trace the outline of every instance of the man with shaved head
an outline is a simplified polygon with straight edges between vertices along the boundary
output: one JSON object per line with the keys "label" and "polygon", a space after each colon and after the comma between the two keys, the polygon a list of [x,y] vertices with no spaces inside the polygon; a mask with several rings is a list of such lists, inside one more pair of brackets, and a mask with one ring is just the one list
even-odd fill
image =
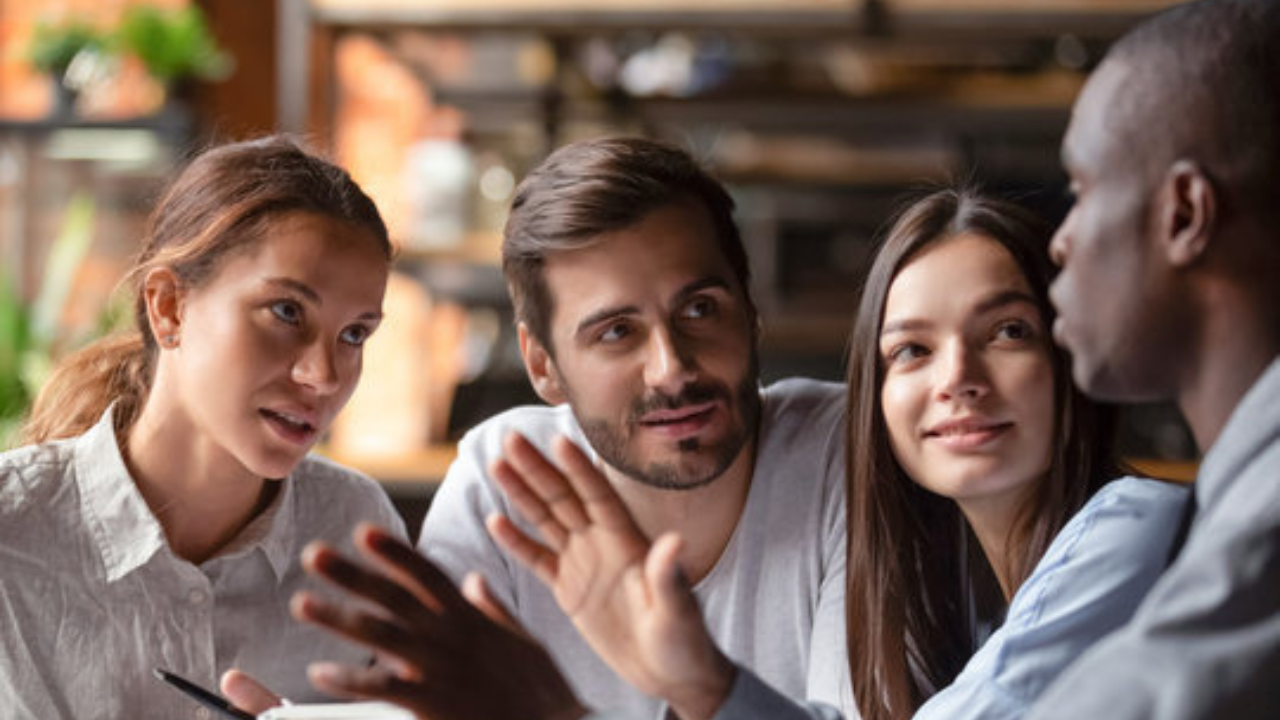
{"label": "man with shaved head", "polygon": [[1060,313],[1054,336],[1072,351],[1074,379],[1093,396],[1122,401],[1176,400],[1205,455],[1200,470],[1185,543],[1131,621],[1076,662],[1042,698],[1032,715],[1035,720],[1092,718],[1127,719],[1276,718],[1280,712],[1280,2],[1273,0],[1206,0],[1173,8],[1139,27],[1115,46],[1082,91],[1064,142],[1062,155],[1078,200],[1050,247],[1062,270],[1050,294]]}

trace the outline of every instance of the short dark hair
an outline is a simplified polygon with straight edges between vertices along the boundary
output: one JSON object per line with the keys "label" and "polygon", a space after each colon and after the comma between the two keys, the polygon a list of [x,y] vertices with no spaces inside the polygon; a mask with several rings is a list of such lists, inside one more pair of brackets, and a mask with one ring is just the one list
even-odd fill
{"label": "short dark hair", "polygon": [[1228,185],[1233,197],[1248,203],[1248,212],[1275,219],[1280,213],[1280,91],[1280,3],[1273,0],[1202,0],[1176,6],[1160,13],[1131,31],[1114,45],[1106,60],[1120,64],[1133,73],[1120,99],[1132,112],[1131,121],[1118,128],[1129,145],[1142,148],[1141,159],[1149,172],[1163,173],[1174,160],[1184,158],[1196,161],[1215,183]]}
{"label": "short dark hair", "polygon": [[692,200],[704,207],[713,225],[720,248],[740,284],[753,321],[756,311],[750,297],[748,260],[733,216],[734,202],[724,187],[685,151],[665,143],[641,138],[606,138],[572,143],[554,152],[522,181],[516,192],[503,237],[503,268],[518,321],[525,323],[534,337],[551,353],[550,322],[554,310],[543,270],[548,255],[590,246],[602,234],[631,227],[656,210],[676,202]]}

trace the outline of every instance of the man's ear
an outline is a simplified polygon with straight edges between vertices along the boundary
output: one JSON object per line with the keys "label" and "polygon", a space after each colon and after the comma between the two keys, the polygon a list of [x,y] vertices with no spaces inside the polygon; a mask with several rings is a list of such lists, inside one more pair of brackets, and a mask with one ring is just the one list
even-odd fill
{"label": "man's ear", "polygon": [[1178,160],[1167,171],[1161,191],[1160,206],[1157,219],[1166,258],[1172,267],[1186,267],[1199,261],[1207,250],[1216,230],[1217,197],[1215,187],[1198,164],[1190,160]]}
{"label": "man's ear", "polygon": [[180,343],[182,327],[184,291],[178,276],[169,267],[156,267],[147,273],[143,281],[143,294],[149,325],[154,338],[162,348],[174,348]]}
{"label": "man's ear", "polygon": [[528,377],[537,395],[548,404],[555,405],[567,402],[567,396],[560,380],[560,374],[550,353],[532,333],[524,322],[519,322],[518,327],[519,347]]}

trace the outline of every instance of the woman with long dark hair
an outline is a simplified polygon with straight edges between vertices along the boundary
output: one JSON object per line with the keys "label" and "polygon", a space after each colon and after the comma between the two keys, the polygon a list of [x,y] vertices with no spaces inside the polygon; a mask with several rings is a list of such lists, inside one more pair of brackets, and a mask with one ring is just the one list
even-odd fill
{"label": "woman with long dark hair", "polygon": [[343,543],[360,519],[384,523],[403,536],[403,526],[386,496],[371,479],[308,455],[359,381],[363,343],[378,325],[391,254],[387,232],[373,203],[344,171],[282,137],[218,146],[196,157],[172,183],[151,217],[145,244],[129,276],[134,302],[134,327],[93,344],[66,360],[42,389],[25,429],[28,445],[0,455],[0,693],[9,718],[183,717],[199,708],[151,675],[161,667],[210,687],[231,666],[243,667],[293,697],[315,696],[304,676],[305,659],[337,656],[356,662],[368,654],[289,620],[288,601],[294,591],[312,584],[296,562],[303,545],[316,536]]}
{"label": "woman with long dark hair", "polygon": [[[1023,209],[967,191],[944,190],[919,199],[898,218],[877,253],[862,295],[850,344],[847,420],[848,557],[846,591],[849,690],[863,720],[1017,718],[1082,651],[1127,620],[1162,571],[1182,518],[1188,488],[1140,478],[1114,479],[1110,416],[1072,388],[1066,356],[1052,344],[1047,230]],[[584,452],[564,438],[553,444],[554,464],[516,436],[493,472],[517,509],[537,527],[540,538],[531,537],[505,518],[494,517],[489,527],[496,540],[548,584],[593,649],[622,676],[663,700],[683,719],[838,718],[835,708],[785,699],[716,648],[679,566],[679,537],[644,538],[607,481]],[[421,597],[447,591],[405,578],[432,576],[424,561],[386,541],[369,557],[397,571],[392,581],[344,568],[327,576],[396,616],[413,617],[397,584]],[[376,621],[332,613],[320,622],[394,654],[396,644],[381,640]],[[362,694],[406,702],[433,697],[428,683],[396,682],[392,692],[360,685]],[[578,717],[582,709],[567,691],[543,704],[555,707],[537,717]],[[412,631],[431,637],[432,622]]]}
{"label": "woman with long dark hair", "polygon": [[[1003,665],[970,674],[979,687],[952,689],[950,696],[966,695],[963,717],[984,717],[984,701],[1002,718],[1031,701],[1073,655],[1063,651],[1056,667],[1036,645],[1057,634],[1068,643],[1059,650],[1080,650],[1128,615],[1162,568],[1157,548],[1111,549],[1110,527],[1098,517],[1147,514],[1146,521],[1174,527],[1183,489],[1133,478],[1114,482],[1068,536],[1059,537],[1066,525],[1118,471],[1111,454],[1112,414],[1084,397],[1071,383],[1069,359],[1050,341],[1053,315],[1047,295],[1052,270],[1046,252],[1048,231],[1037,218],[1021,208],[971,192],[947,190],[933,193],[910,205],[886,235],[867,278],[850,341],[847,418],[851,441],[847,465],[849,531],[846,606],[853,692],[864,720],[898,720],[911,717],[928,698],[952,683],[995,628],[1010,623],[997,642]],[[1106,575],[1104,554],[1129,574]],[[1035,572],[1037,582],[1004,617]],[[1060,552],[1042,564],[1056,537]],[[1072,576],[1089,587],[1061,587]],[[1093,605],[1076,602],[1091,594]]]}

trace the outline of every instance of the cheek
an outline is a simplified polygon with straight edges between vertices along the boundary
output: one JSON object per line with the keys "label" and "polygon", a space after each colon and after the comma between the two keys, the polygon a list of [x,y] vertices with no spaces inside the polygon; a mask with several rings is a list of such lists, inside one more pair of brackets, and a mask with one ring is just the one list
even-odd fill
{"label": "cheek", "polygon": [[344,386],[340,393],[341,405],[345,405],[347,401],[356,389],[362,376],[363,364],[363,346],[359,347],[342,347],[338,350],[339,356],[338,362],[342,379]]}
{"label": "cheek", "polygon": [[1009,375],[1017,380],[1005,391],[1005,397],[1010,398],[1020,406],[1021,423],[1027,428],[1027,447],[1047,465],[1052,443],[1056,409],[1053,374],[1047,351],[1040,356],[1031,358],[1016,372]]}
{"label": "cheek", "polygon": [[899,454],[914,444],[926,400],[926,394],[915,378],[890,376],[884,381],[881,391],[881,408],[893,447]]}

